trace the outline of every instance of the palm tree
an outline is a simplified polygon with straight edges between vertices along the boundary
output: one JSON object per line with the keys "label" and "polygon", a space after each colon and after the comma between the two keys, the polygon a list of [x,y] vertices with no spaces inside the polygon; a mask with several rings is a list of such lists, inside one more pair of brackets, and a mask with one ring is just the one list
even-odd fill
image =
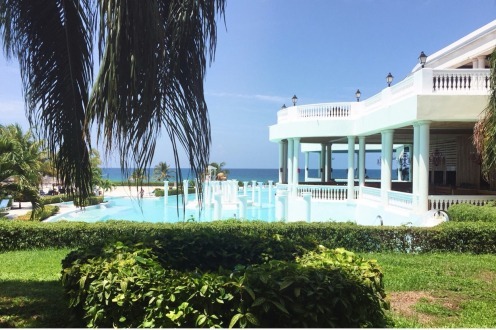
{"label": "palm tree", "polygon": [[0,187],[19,200],[26,200],[31,202],[33,209],[41,207],[38,187],[41,182],[41,142],[34,140],[30,131],[24,134],[20,126],[16,124],[7,126],[0,125],[0,182],[9,178],[13,179]]}
{"label": "palm tree", "polygon": [[106,191],[110,191],[115,188],[115,186],[113,182],[108,179],[104,179],[102,178],[99,182],[99,184],[98,184],[102,190],[102,198],[104,198],[104,195]]}
{"label": "palm tree", "polygon": [[[108,153],[119,151],[121,169],[149,167],[154,154],[156,138],[163,128],[171,139],[176,168],[179,168],[178,143],[188,151],[189,164],[198,178],[208,162],[211,137],[203,84],[207,62],[213,60],[216,43],[216,16],[224,16],[225,0],[172,0],[168,1],[90,0],[69,1],[61,0],[0,0],[0,31],[5,55],[19,60],[28,119],[33,127],[47,143],[49,153],[54,158],[58,176],[67,187],[76,186],[81,203],[91,192],[92,175],[90,162],[91,140],[91,125],[96,123],[98,138],[102,140]],[[93,75],[93,63],[100,65],[97,74]],[[93,55],[94,39],[98,46],[98,55]]]}
{"label": "palm tree", "polygon": [[160,162],[155,166],[154,170],[154,174],[156,178],[157,181],[167,180],[172,177],[171,176],[170,173],[172,173],[175,171],[172,171],[170,166],[165,162]]}
{"label": "palm tree", "polygon": [[226,180],[228,175],[229,175],[230,171],[224,168],[222,167],[224,167],[226,163],[224,162],[219,163],[213,162],[212,163],[208,164],[216,169],[216,176],[217,180]]}
{"label": "palm tree", "polygon": [[496,173],[496,47],[489,59],[491,71],[489,84],[490,88],[489,102],[480,119],[475,125],[473,139],[477,152],[480,157],[482,174],[484,175],[485,179],[493,185]]}

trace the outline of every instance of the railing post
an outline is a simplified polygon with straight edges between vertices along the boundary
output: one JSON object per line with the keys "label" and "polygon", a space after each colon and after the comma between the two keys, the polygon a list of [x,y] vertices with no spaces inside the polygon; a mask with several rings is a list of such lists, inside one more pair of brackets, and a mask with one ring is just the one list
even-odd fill
{"label": "railing post", "polygon": [[278,190],[277,192],[276,199],[276,206],[275,215],[276,221],[286,221],[287,200],[287,191],[282,190]]}
{"label": "railing post", "polygon": [[312,193],[310,192],[304,192],[303,194],[302,192],[303,199],[305,203],[305,210],[306,218],[306,222],[310,222],[311,220],[311,207]]}

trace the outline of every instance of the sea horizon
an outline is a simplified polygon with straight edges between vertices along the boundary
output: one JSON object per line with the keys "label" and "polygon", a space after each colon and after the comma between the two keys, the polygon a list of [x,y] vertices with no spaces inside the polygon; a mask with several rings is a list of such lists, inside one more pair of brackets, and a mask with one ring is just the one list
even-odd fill
{"label": "sea horizon", "polygon": [[[279,178],[279,168],[227,168],[228,172],[228,180],[234,179],[242,182],[245,181],[254,181],[267,183],[269,181],[278,182]],[[124,177],[119,167],[106,167],[102,168],[102,178],[107,178],[111,181],[116,182],[127,182],[128,178]],[[333,179],[347,179],[347,168],[337,169],[333,169],[332,176]],[[371,179],[380,179],[380,169],[371,169],[366,171],[366,175]],[[182,168],[181,172],[183,180],[189,180],[193,178],[190,168]],[[158,181],[153,174],[153,168],[147,168],[147,181],[155,182]],[[318,177],[318,169],[309,169],[309,177]],[[299,181],[303,182],[305,178],[304,170],[299,170]],[[176,181],[174,173],[178,170],[176,170],[175,168],[171,169],[172,177],[169,181]],[[393,169],[392,174],[392,180],[397,179],[397,171]],[[133,170],[131,168],[127,173],[131,174]],[[354,176],[357,176],[356,171]]]}

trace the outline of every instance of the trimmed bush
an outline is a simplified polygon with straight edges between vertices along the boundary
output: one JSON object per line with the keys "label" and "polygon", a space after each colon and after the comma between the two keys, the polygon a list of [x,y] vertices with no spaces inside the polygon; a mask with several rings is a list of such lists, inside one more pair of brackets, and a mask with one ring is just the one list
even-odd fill
{"label": "trimmed bush", "polygon": [[[54,215],[59,212],[60,208],[58,206],[46,205],[42,208],[37,210],[35,213],[33,221],[41,221],[46,219]],[[15,220],[22,221],[30,221],[31,219],[32,211],[30,211],[25,214],[17,217],[16,216]]]}
{"label": "trimmed bush", "polygon": [[104,197],[102,196],[89,196],[84,200],[83,205],[80,205],[76,198],[74,201],[74,205],[77,207],[84,207],[88,206],[97,205],[103,202]]}
{"label": "trimmed bush", "polygon": [[451,221],[464,222],[491,222],[496,223],[496,208],[494,203],[489,203],[483,206],[477,206],[463,203],[450,206],[448,210],[448,214]]}
{"label": "trimmed bush", "polygon": [[216,259],[237,260],[241,254],[247,258],[247,263],[254,263],[279,258],[280,253],[301,255],[302,251],[314,249],[319,243],[332,248],[343,247],[348,250],[359,252],[453,252],[496,253],[496,224],[484,222],[467,223],[447,222],[432,228],[398,227],[372,227],[333,223],[269,223],[258,221],[232,221],[201,222],[184,222],[172,224],[160,223],[140,223],[128,221],[112,221],[97,223],[70,222],[42,223],[15,221],[0,221],[0,252],[14,250],[38,248],[68,248],[98,246],[118,240],[126,242],[151,242],[158,241],[162,247],[171,257],[168,261],[180,264],[204,265],[206,269],[217,263]]}
{"label": "trimmed bush", "polygon": [[[92,327],[253,327],[384,327],[387,321],[384,312],[388,308],[383,287],[382,274],[375,261],[366,261],[343,249],[331,250],[320,247],[320,251],[306,254],[298,260],[274,260],[260,265],[238,266],[233,272],[225,271],[221,262],[217,272],[204,272],[200,270],[168,269],[162,267],[161,255],[156,256],[152,249],[141,246],[129,247],[119,243],[104,250],[99,257],[75,259],[64,269],[62,279],[72,308]],[[66,266],[69,260],[63,260]]]}
{"label": "trimmed bush", "polygon": [[42,205],[53,204],[57,203],[73,201],[73,196],[69,195],[61,194],[57,195],[51,196],[43,196],[41,197],[41,201]]}

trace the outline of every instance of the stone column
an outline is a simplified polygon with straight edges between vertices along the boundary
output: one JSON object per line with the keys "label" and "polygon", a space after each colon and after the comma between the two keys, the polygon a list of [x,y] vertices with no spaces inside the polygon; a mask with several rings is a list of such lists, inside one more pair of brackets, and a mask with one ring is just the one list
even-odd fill
{"label": "stone column", "polygon": [[391,182],[392,162],[393,136],[394,130],[386,130],[381,133],[382,148],[381,165],[381,194],[384,205],[387,205],[388,199],[387,192],[391,190]]}
{"label": "stone column", "polygon": [[430,122],[419,122],[419,157],[418,164],[419,162],[418,175],[418,202],[417,211],[421,213],[428,211],[428,195],[429,185],[428,181],[429,173],[429,152],[430,130]]}
{"label": "stone column", "polygon": [[326,178],[325,172],[326,156],[326,146],[323,142],[321,145],[320,162],[320,171],[319,169],[320,174],[321,182],[325,182]]}
{"label": "stone column", "polygon": [[326,181],[330,181],[332,178],[332,145],[330,142],[327,146],[326,154],[327,158],[326,167],[326,173],[327,173],[326,177]]}
{"label": "stone column", "polygon": [[186,205],[188,201],[188,180],[183,180],[183,192],[184,204]]}
{"label": "stone column", "polygon": [[350,200],[354,199],[354,157],[355,141],[355,137],[353,136],[348,136],[348,152],[347,150],[348,159],[347,168],[348,166],[347,179],[347,199]]}
{"label": "stone column", "polygon": [[245,219],[246,217],[247,200],[247,196],[245,195],[240,195],[239,197],[238,195],[239,205],[239,218],[241,219]]}
{"label": "stone column", "polygon": [[366,153],[365,142],[365,137],[363,136],[359,136],[358,138],[359,142],[359,146],[358,165],[358,172],[359,186],[363,186],[365,181],[365,157]]}
{"label": "stone column", "polygon": [[288,182],[288,141],[286,140],[282,143],[284,143],[283,154],[283,163],[282,167],[283,179],[282,183],[287,184]]}
{"label": "stone column", "polygon": [[281,139],[281,141],[279,141],[279,174],[278,181],[279,183],[283,183],[284,177],[283,171],[284,163],[284,143]]}
{"label": "stone column", "polygon": [[287,165],[288,174],[287,177],[287,184],[289,185],[293,184],[293,160],[294,144],[294,140],[292,139],[288,139],[288,146]]}
{"label": "stone column", "polygon": [[304,181],[307,182],[308,180],[309,168],[308,170],[309,164],[309,152],[306,152],[305,155],[305,166],[304,164],[305,168],[304,171],[305,176],[304,177]]}
{"label": "stone column", "polygon": [[478,68],[481,69],[485,69],[486,57],[487,56],[480,56],[476,59],[478,59]]}
{"label": "stone column", "polygon": [[294,138],[294,142],[293,145],[294,149],[293,154],[293,183],[294,185],[298,185],[299,179],[298,166],[299,168],[299,154],[300,142],[300,138]]}
{"label": "stone column", "polygon": [[413,207],[416,208],[418,200],[419,182],[419,157],[420,135],[420,127],[418,123],[413,123],[413,160],[411,176],[412,187],[413,203]]}
{"label": "stone column", "polygon": [[271,205],[272,205],[273,195],[272,197],[273,182],[272,180],[268,180],[268,204]]}

